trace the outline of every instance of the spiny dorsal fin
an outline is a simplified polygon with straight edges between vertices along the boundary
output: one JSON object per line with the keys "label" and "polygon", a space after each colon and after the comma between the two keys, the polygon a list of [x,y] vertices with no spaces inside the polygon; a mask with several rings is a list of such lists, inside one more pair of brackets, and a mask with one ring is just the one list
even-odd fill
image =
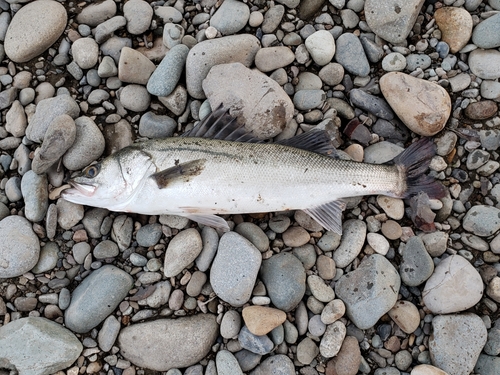
{"label": "spiny dorsal fin", "polygon": [[191,178],[200,174],[204,170],[206,159],[198,159],[188,162],[182,163],[156,173],[150,176],[157,184],[158,188],[162,189],[167,187],[171,184],[176,181],[188,182]]}
{"label": "spiny dorsal fin", "polygon": [[288,139],[275,142],[278,144],[284,145],[301,149],[325,155],[335,158],[340,158],[336,150],[333,146],[327,132],[323,130],[311,130],[301,134]]}
{"label": "spiny dorsal fin", "polygon": [[228,109],[225,109],[222,104],[218,108],[211,113],[204,119],[198,123],[195,127],[181,136],[186,137],[197,137],[232,141],[256,143],[262,142],[261,140],[255,137],[245,129],[245,126],[238,123],[235,117],[230,114]]}

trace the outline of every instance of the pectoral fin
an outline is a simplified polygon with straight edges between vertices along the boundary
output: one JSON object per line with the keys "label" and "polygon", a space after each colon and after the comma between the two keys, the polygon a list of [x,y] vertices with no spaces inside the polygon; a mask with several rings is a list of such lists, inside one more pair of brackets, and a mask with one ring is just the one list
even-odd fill
{"label": "pectoral fin", "polygon": [[222,218],[216,215],[212,214],[188,214],[186,215],[182,215],[193,221],[195,221],[201,224],[212,227],[216,229],[220,229],[227,233],[230,229],[226,221]]}
{"label": "pectoral fin", "polygon": [[306,209],[303,210],[319,223],[325,228],[338,234],[342,234],[342,212],[345,208],[345,203],[341,201],[333,201],[322,205]]}
{"label": "pectoral fin", "polygon": [[181,163],[172,167],[161,171],[154,174],[150,176],[157,184],[158,188],[163,189],[167,187],[174,182],[188,182],[194,177],[200,174],[204,170],[206,159],[197,159],[189,162]]}

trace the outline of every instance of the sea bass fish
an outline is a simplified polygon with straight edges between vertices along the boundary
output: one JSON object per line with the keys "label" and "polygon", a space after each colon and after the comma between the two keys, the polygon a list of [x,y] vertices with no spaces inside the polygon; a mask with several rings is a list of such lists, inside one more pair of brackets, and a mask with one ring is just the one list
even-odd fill
{"label": "sea bass fish", "polygon": [[424,190],[432,199],[444,196],[444,186],[425,174],[435,151],[435,145],[430,139],[424,138],[414,143],[392,161],[391,165],[377,165],[339,159],[326,132],[313,130],[277,143],[263,143],[244,130],[226,110],[220,107],[183,136],[140,142],[122,149],[96,164],[90,165],[78,176],[69,181],[72,188],[63,191],[62,197],[70,202],[117,211],[151,215],[170,214],[183,216],[202,224],[229,231],[228,223],[216,214],[258,213],[302,209],[328,230],[341,234],[342,228],[341,218],[344,207],[343,198],[367,195],[385,195],[403,199]]}

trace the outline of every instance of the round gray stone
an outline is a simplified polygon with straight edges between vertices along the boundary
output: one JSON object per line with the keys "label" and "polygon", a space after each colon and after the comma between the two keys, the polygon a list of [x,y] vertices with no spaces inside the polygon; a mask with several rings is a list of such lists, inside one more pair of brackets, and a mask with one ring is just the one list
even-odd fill
{"label": "round gray stone", "polygon": [[409,286],[416,286],[420,285],[428,279],[432,274],[434,270],[434,264],[432,259],[425,247],[423,242],[420,237],[414,236],[409,239],[403,249],[402,254],[403,259],[400,265],[400,273],[403,283]]}

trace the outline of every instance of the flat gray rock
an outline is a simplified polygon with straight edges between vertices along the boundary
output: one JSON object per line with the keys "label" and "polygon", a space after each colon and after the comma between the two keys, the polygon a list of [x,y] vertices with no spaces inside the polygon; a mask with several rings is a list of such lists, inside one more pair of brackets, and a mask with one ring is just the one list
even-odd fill
{"label": "flat gray rock", "polygon": [[410,0],[406,1],[394,0],[387,0],[383,1],[375,0],[366,0],[364,10],[366,21],[371,30],[381,38],[393,44],[398,44],[405,41],[413,26],[423,4],[425,0]]}
{"label": "flat gray rock", "polygon": [[31,375],[47,375],[56,373],[69,367],[72,363],[76,361],[83,349],[82,345],[77,337],[67,329],[57,323],[41,317],[26,317],[11,322],[5,325],[0,328],[0,359],[2,359],[2,367],[5,368],[5,362],[12,367],[10,370],[20,374]]}
{"label": "flat gray rock", "polygon": [[469,313],[458,315],[441,315],[437,316],[432,320],[433,334],[430,338],[429,343],[429,349],[432,363],[437,367],[445,371],[449,374],[460,375],[467,375],[471,373],[486,342],[487,336],[487,330],[481,318],[474,314]]}
{"label": "flat gray rock", "polygon": [[106,265],[88,275],[82,282],[73,292],[70,305],[65,312],[65,323],[68,328],[75,332],[82,333],[88,332],[102,322],[118,305],[128,293],[133,284],[133,278],[122,270],[112,265]]}
{"label": "flat gray rock", "polygon": [[210,276],[210,283],[215,293],[223,300],[236,307],[242,306],[250,299],[261,264],[262,259],[259,250],[248,240],[236,232],[227,232],[221,238],[219,244],[217,253],[211,267]]}
{"label": "flat gray rock", "polygon": [[118,345],[123,356],[137,366],[157,371],[167,371],[173,368],[184,368],[195,364],[206,356],[218,337],[219,327],[216,321],[216,316],[209,314],[200,314],[189,317],[183,317],[176,319],[160,319],[155,321],[131,325],[122,330],[118,338]]}
{"label": "flat gray rock", "polygon": [[366,77],[370,72],[370,66],[362,45],[358,37],[351,33],[344,33],[336,40],[336,47],[335,58],[337,62],[343,66],[345,70],[355,75]]}
{"label": "flat gray rock", "polygon": [[197,44],[190,50],[186,62],[186,81],[187,89],[190,95],[197,99],[204,99],[206,96],[202,84],[211,68],[216,65],[235,62],[239,62],[248,67],[252,65],[255,55],[260,48],[260,42],[255,36],[247,34],[228,36],[204,41]]}
{"label": "flat gray rock", "polygon": [[479,23],[474,29],[472,33],[472,42],[477,46],[484,49],[495,48],[500,46],[500,14],[495,14]]}
{"label": "flat gray rock", "polygon": [[468,61],[469,66],[472,73],[479,77],[483,79],[487,79],[494,80],[500,77],[500,52],[496,50],[492,49],[486,50],[480,49],[476,49],[470,53]]}
{"label": "flat gray rock", "polygon": [[215,110],[222,102],[230,111],[231,115],[238,117],[240,122],[245,124],[245,128],[261,139],[267,139],[275,136],[283,130],[286,124],[293,116],[294,107],[290,98],[277,82],[257,70],[252,70],[240,63],[233,63],[213,66],[203,83],[203,89],[210,103],[211,108]]}
{"label": "flat gray rock", "polygon": [[0,237],[3,241],[0,241],[0,279],[5,278],[10,278],[19,276],[31,270],[38,262],[40,251],[40,246],[38,238],[34,232],[31,223],[23,217],[19,216],[8,216],[0,221]]}
{"label": "flat gray rock", "polygon": [[178,275],[186,267],[195,260],[202,250],[202,241],[199,233],[194,227],[180,232],[170,242],[165,253],[164,266],[164,273],[166,277],[173,277]]}
{"label": "flat gray rock", "polygon": [[477,235],[483,237],[487,237],[497,232],[500,228],[500,211],[497,207],[482,205],[472,206],[463,219],[463,223],[462,225],[464,229]]}
{"label": "flat gray rock", "polygon": [[223,35],[229,35],[234,34],[244,28],[248,21],[250,16],[250,11],[248,5],[242,2],[235,0],[226,0],[217,10],[210,19],[210,25],[214,27]]}
{"label": "flat gray rock", "polygon": [[261,269],[261,278],[265,285],[269,296],[275,307],[286,312],[291,310],[297,306],[304,295],[306,287],[306,275],[304,267],[301,261],[293,255],[286,252],[282,252],[271,257],[263,262]]}
{"label": "flat gray rock", "polygon": [[409,286],[416,286],[420,285],[428,279],[432,274],[434,270],[434,264],[432,259],[426,249],[421,238],[413,235],[407,242],[403,249],[402,254],[403,259],[400,265],[400,272],[403,283]]}
{"label": "flat gray rock", "polygon": [[179,80],[184,69],[184,66],[190,49],[185,45],[179,44],[169,50],[147,82],[147,89],[150,94],[161,97],[170,95],[175,88]]}
{"label": "flat gray rock", "polygon": [[35,113],[31,119],[26,130],[26,137],[34,142],[41,143],[50,124],[59,116],[64,114],[68,115],[74,119],[78,116],[80,109],[75,100],[69,95],[58,95],[58,96],[42,100],[37,104]]}
{"label": "flat gray rock", "polygon": [[348,273],[340,278],[335,285],[335,294],[346,304],[346,313],[350,320],[360,329],[367,329],[373,327],[381,317],[391,309],[396,302],[401,282],[398,273],[392,264],[384,257],[378,254],[375,254],[364,258],[357,269]]}
{"label": "flat gray rock", "polygon": [[350,264],[360,253],[365,241],[367,228],[365,223],[360,220],[350,219],[352,220],[346,220],[343,224],[342,231],[343,233],[338,248],[334,251],[333,258],[337,267],[343,268]]}

